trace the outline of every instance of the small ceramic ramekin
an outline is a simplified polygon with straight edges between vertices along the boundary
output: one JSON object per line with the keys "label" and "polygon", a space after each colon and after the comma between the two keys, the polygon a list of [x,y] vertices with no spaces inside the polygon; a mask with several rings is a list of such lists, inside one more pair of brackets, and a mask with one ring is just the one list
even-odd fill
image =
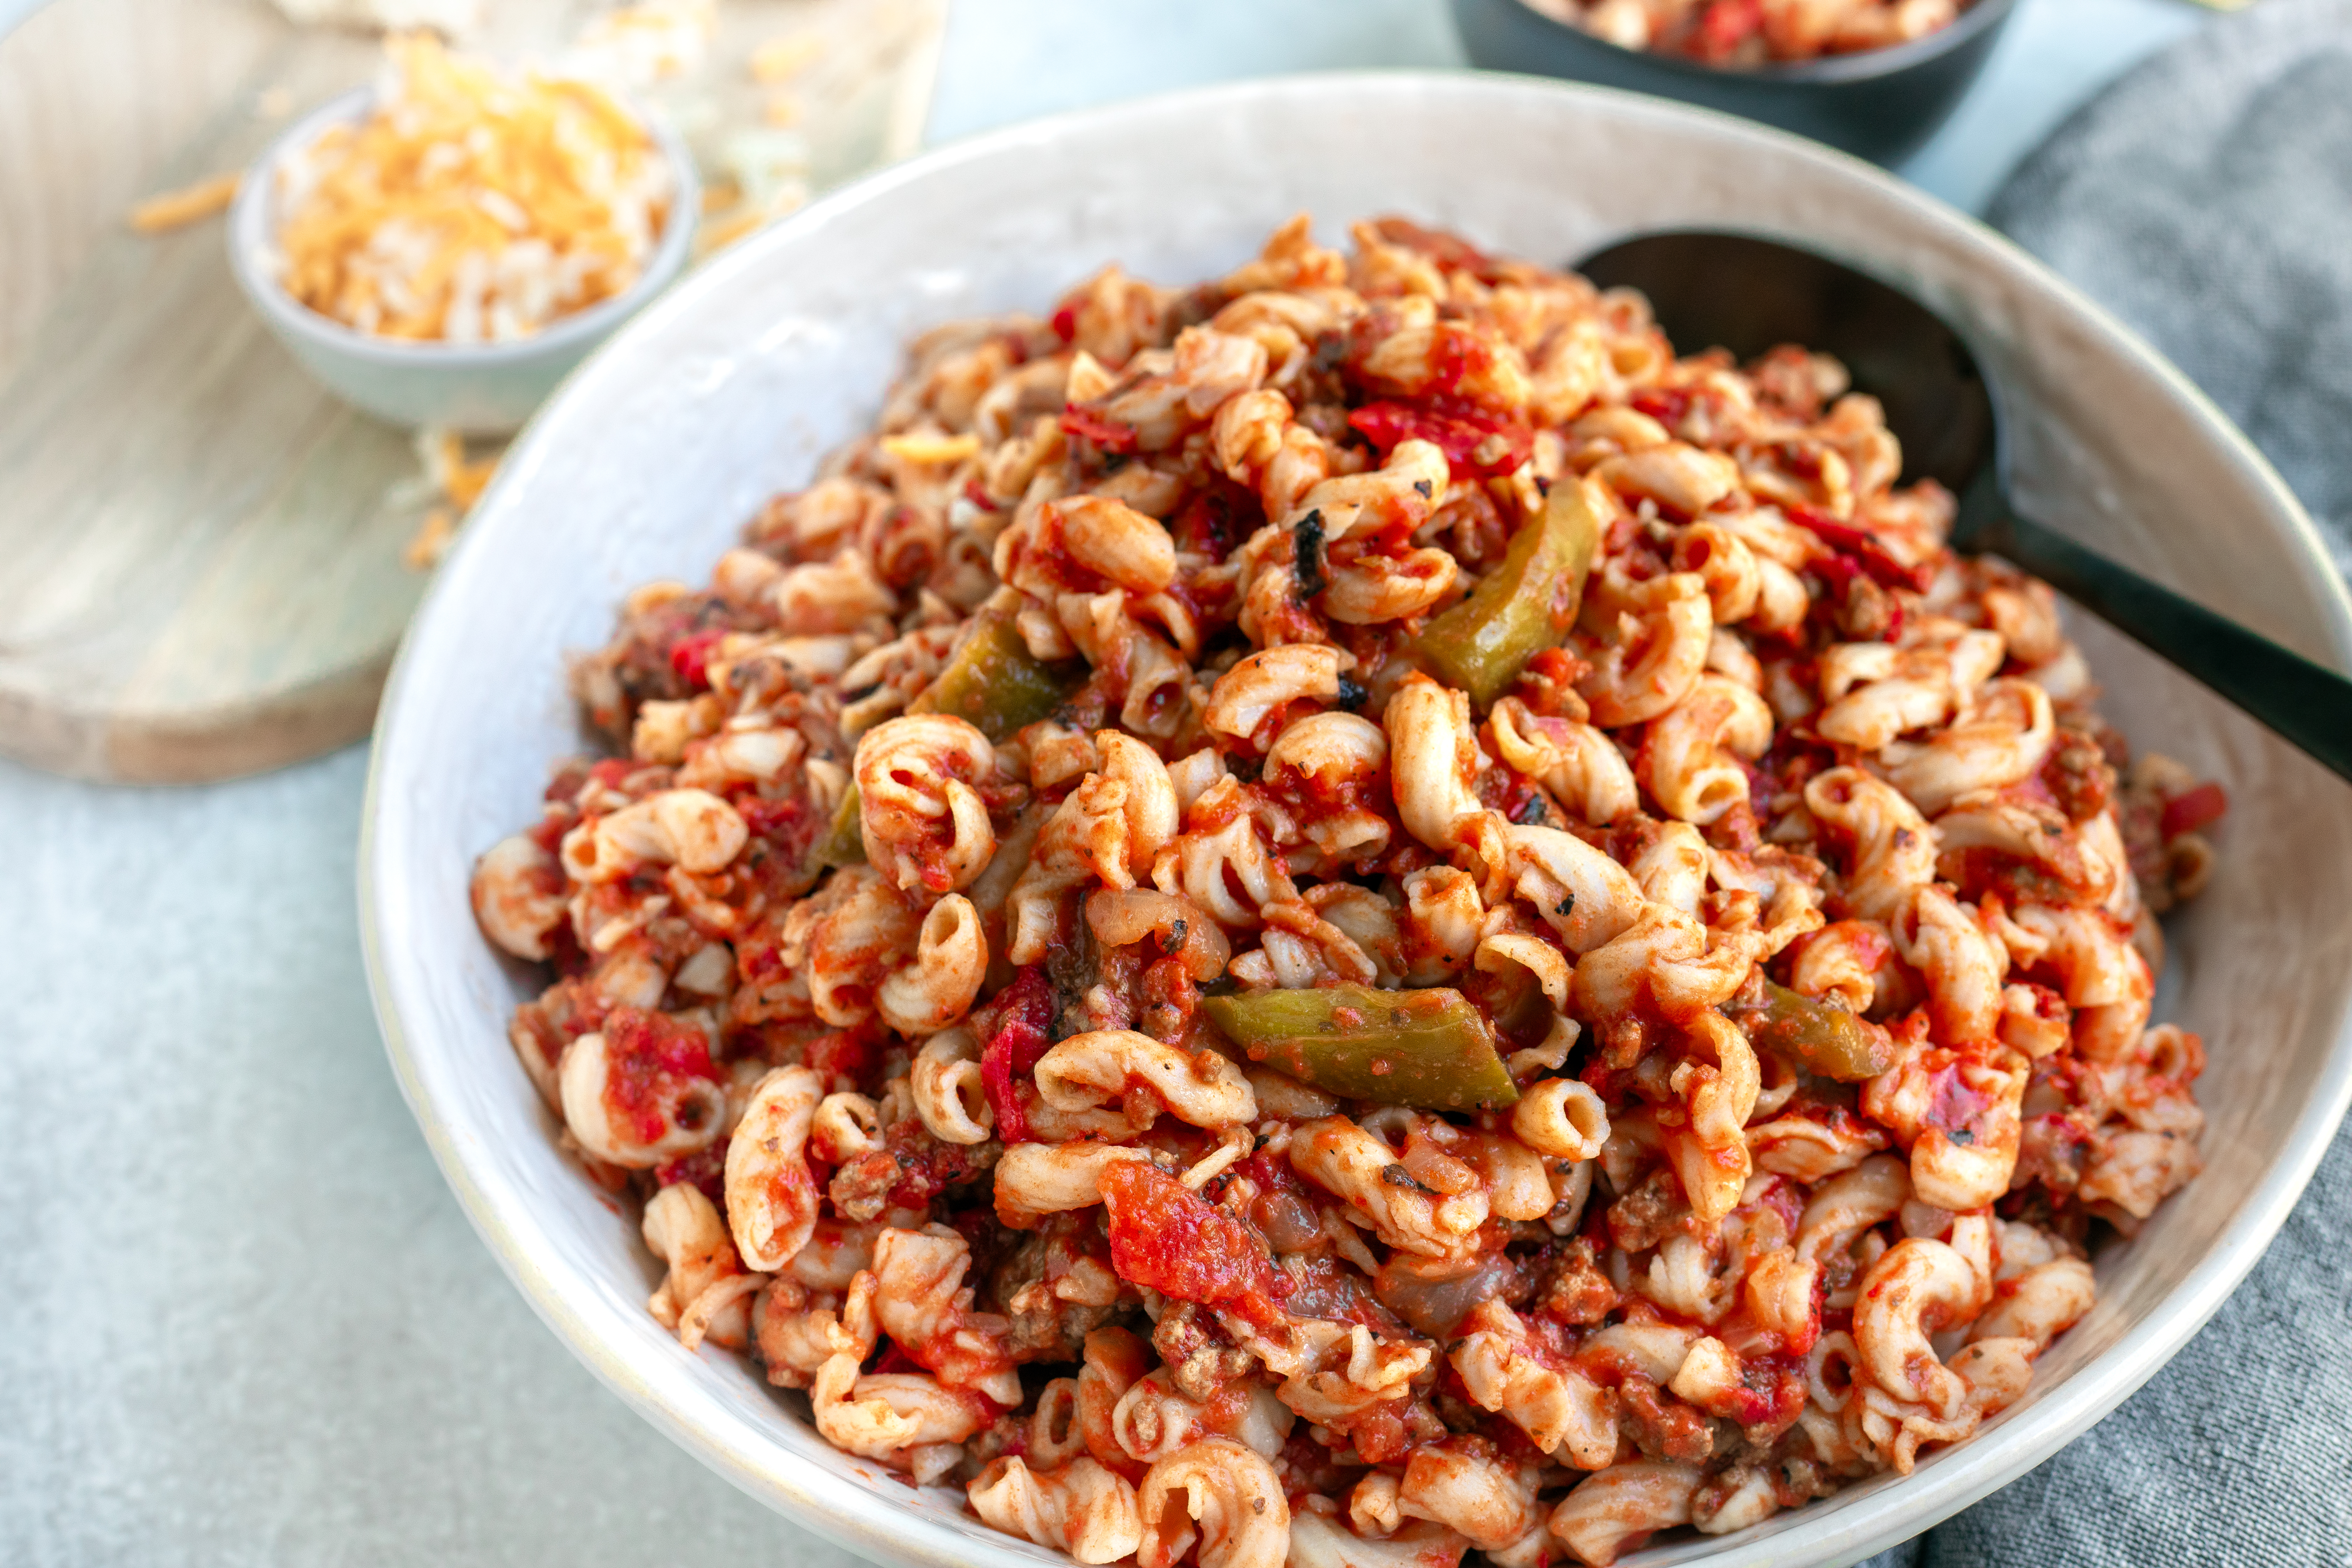
{"label": "small ceramic ramekin", "polygon": [[643,273],[627,290],[556,320],[530,338],[470,344],[386,339],[362,332],[299,303],[276,276],[275,238],[281,218],[278,172],[333,124],[358,122],[373,102],[373,89],[359,89],[331,100],[289,127],[250,167],[232,207],[226,232],[230,267],[241,288],[273,334],[318,381],[355,406],[397,425],[446,426],[468,435],[497,436],[514,432],[580,361],[679,275],[690,256],[700,194],[691,154],[677,134],[658,118],[640,114],[675,177],[672,203],[662,236]]}

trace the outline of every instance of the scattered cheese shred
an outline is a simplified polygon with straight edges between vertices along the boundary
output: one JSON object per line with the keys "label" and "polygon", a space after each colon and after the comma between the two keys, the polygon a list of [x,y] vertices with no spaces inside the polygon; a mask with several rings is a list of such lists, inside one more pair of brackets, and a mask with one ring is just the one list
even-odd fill
{"label": "scattered cheese shred", "polygon": [[977,455],[982,448],[978,435],[969,433],[951,436],[941,434],[908,433],[883,437],[878,445],[885,454],[902,461],[925,465],[943,465],[960,462]]}
{"label": "scattered cheese shred", "polygon": [[495,475],[499,462],[500,452],[472,460],[467,458],[463,439],[456,431],[432,426],[419,432],[417,445],[430,480],[462,513],[470,510]]}
{"label": "scattered cheese shred", "polygon": [[804,187],[785,189],[765,203],[744,197],[729,208],[711,216],[697,232],[695,248],[697,258],[706,258],[804,205],[808,196]]}
{"label": "scattered cheese shred", "polygon": [[583,75],[638,86],[689,74],[700,68],[717,26],[716,0],[643,0],[592,19],[583,29],[568,62]]}
{"label": "scattered cheese shred", "polygon": [[403,553],[404,563],[415,571],[427,571],[436,566],[455,537],[457,529],[494,477],[504,451],[503,442],[483,457],[468,458],[465,439],[452,429],[427,426],[415,433],[415,450],[432,488],[446,504],[436,504],[426,511]]}
{"label": "scattered cheese shred", "polygon": [[403,564],[410,571],[422,573],[433,570],[446,553],[456,534],[456,525],[448,508],[436,505],[425,513],[415,534],[404,545],[402,556]]}
{"label": "scattered cheese shred", "polygon": [[821,51],[822,46],[816,37],[808,34],[793,34],[770,39],[758,46],[751,53],[749,63],[751,73],[756,81],[768,85],[781,83],[798,74],[814,61]]}
{"label": "scattered cheese shred", "polygon": [[741,203],[738,207],[716,217],[698,228],[696,238],[697,258],[707,257],[761,228],[776,216],[751,203]]}
{"label": "scattered cheese shred", "polygon": [[533,74],[510,79],[485,63],[452,55],[429,33],[388,36],[391,70],[366,121],[331,128],[278,171],[286,216],[277,237],[284,287],[303,304],[360,331],[394,339],[475,342],[519,339],[633,285],[656,249],[674,191],[674,177],[646,130],[601,89],[578,79]]}
{"label": "scattered cheese shred", "polygon": [[135,231],[146,235],[165,232],[218,214],[229,207],[240,184],[240,174],[231,173],[208,178],[184,188],[148,198],[133,206],[128,215],[128,225]]}

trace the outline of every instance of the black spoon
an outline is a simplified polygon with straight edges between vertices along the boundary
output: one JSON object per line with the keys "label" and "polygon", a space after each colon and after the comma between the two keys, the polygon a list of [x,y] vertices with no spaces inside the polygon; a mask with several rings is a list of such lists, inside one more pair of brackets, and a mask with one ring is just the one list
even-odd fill
{"label": "black spoon", "polygon": [[1950,543],[1960,553],[1996,553],[2050,584],[2202,683],[2340,775],[2352,780],[2352,682],[2014,511],[2002,491],[2001,435],[1989,386],[1964,339],[1940,318],[1902,291],[1859,271],[1800,248],[1746,235],[1682,230],[1642,237],[1609,247],[1579,262],[1576,269],[1603,287],[1631,286],[1648,296],[1659,324],[1680,353],[1721,346],[1744,362],[1789,342],[1836,356],[1847,365],[1855,389],[1876,395],[1903,449],[1906,481],[1933,477],[1960,501]]}

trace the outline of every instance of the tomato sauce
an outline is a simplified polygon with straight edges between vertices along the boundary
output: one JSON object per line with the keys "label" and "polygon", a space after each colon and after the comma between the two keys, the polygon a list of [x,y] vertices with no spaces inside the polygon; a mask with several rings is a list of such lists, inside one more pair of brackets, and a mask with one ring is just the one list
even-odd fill
{"label": "tomato sauce", "polygon": [[643,1143],[658,1142],[667,1130],[669,1102],[676,1094],[678,1079],[695,1078],[719,1082],[720,1075],[711,1060],[707,1039],[700,1030],[680,1025],[664,1015],[625,1005],[614,1007],[604,1022],[607,1070],[604,1097],[607,1111]]}
{"label": "tomato sauce", "polygon": [[1740,1357],[1740,1384],[1730,1395],[1728,1415],[1745,1429],[1766,1428],[1775,1433],[1792,1426],[1804,1407],[1808,1395],[1801,1357],[1786,1352]]}
{"label": "tomato sauce", "polygon": [[723,1140],[686,1156],[660,1163],[656,1167],[655,1175],[658,1185],[689,1184],[698,1188],[724,1213],[724,1167],[727,1146]]}

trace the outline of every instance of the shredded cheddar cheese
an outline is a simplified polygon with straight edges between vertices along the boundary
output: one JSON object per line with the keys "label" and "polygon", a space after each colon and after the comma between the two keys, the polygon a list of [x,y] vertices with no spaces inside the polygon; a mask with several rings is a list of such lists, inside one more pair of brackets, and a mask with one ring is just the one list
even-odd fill
{"label": "shredded cheddar cheese", "polygon": [[427,482],[442,502],[429,508],[403,551],[403,563],[411,570],[424,572],[436,566],[456,536],[457,531],[494,477],[506,448],[502,441],[482,457],[468,458],[466,440],[454,430],[430,426],[417,430],[414,444]]}
{"label": "shredded cheddar cheese", "polygon": [[234,173],[210,177],[181,189],[150,197],[133,206],[127,216],[130,227],[142,234],[157,234],[179,227],[226,210],[233,200],[240,184],[240,175]]}
{"label": "shredded cheddar cheese", "polygon": [[409,571],[420,573],[429,572],[437,565],[455,539],[457,525],[449,508],[436,505],[427,510],[415,534],[403,548],[402,563]]}
{"label": "shredded cheddar cheese", "polygon": [[468,459],[464,440],[456,431],[430,426],[418,432],[417,449],[432,484],[462,513],[469,511],[495,475],[504,448],[483,458]]}
{"label": "shredded cheddar cheese", "polygon": [[815,37],[806,34],[794,34],[772,38],[758,46],[750,57],[749,68],[753,79],[764,85],[780,84],[797,75],[813,62],[821,52],[821,45]]}
{"label": "shredded cheddar cheese", "polygon": [[643,0],[594,17],[583,29],[566,63],[586,76],[636,85],[688,75],[700,67],[717,26],[716,0]]}
{"label": "shredded cheddar cheese", "polygon": [[924,433],[908,433],[882,437],[879,447],[886,455],[906,462],[926,465],[953,464],[977,455],[981,449],[981,439],[974,434],[950,435]]}
{"label": "shredded cheddar cheese", "polygon": [[646,130],[604,90],[582,80],[533,74],[510,79],[484,63],[451,55],[429,33],[389,36],[390,72],[366,121],[331,128],[278,171],[286,216],[277,237],[283,286],[301,303],[359,331],[391,338],[464,342],[519,339],[633,285],[655,251],[671,203],[675,179]]}

